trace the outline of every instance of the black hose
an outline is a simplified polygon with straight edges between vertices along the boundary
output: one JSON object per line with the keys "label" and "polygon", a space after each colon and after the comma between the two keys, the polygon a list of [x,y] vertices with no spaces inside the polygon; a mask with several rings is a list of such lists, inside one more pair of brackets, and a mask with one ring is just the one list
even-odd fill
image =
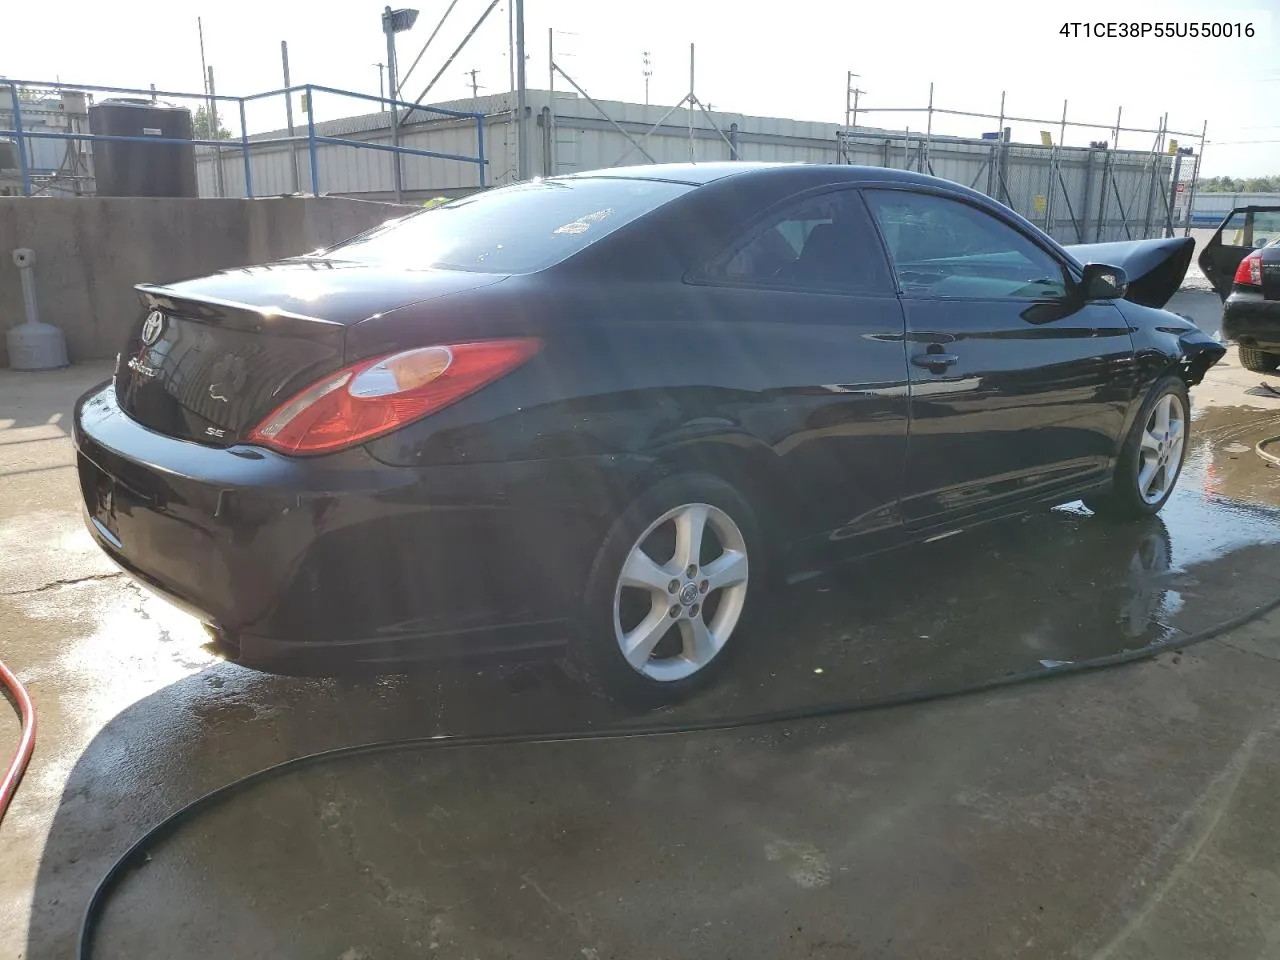
{"label": "black hose", "polygon": [[286,760],[231,781],[186,804],[145,832],[115,861],[93,890],[80,925],[78,960],[90,960],[95,930],[108,898],[125,871],[149,845],[174,831],[183,821],[249,788],[288,772],[332,760],[408,750],[440,750],[511,745],[610,740],[731,731],[751,727],[814,720],[958,697],[1055,676],[1085,672],[1148,659],[1170,649],[1181,649],[1207,641],[1245,625],[1280,607],[1280,596],[1248,612],[1191,635],[1160,641],[1135,650],[1010,675],[972,685],[934,691],[916,691],[870,700],[844,701],[809,707],[760,712],[729,719],[611,727],[596,730],[495,735],[420,737],[378,741],[330,749]]}

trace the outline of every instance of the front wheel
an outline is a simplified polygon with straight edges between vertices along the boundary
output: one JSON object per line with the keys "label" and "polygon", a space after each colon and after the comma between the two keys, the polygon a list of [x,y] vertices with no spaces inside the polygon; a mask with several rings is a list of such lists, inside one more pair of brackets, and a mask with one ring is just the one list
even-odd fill
{"label": "front wheel", "polygon": [[1083,501],[1093,512],[1124,519],[1137,519],[1153,515],[1161,509],[1172,493],[1184,462],[1190,420],[1188,391],[1185,383],[1179,377],[1169,376],[1159,381],[1150,392],[1124,443],[1118,458],[1111,488],[1106,493],[1087,498]]}
{"label": "front wheel", "polygon": [[740,638],[742,621],[762,567],[762,546],[754,513],[747,500],[730,485],[710,475],[686,474],[664,478],[634,501],[613,524],[593,566],[572,654],[581,671],[608,695],[636,702],[654,704],[676,700],[705,685],[724,665],[729,650]]}

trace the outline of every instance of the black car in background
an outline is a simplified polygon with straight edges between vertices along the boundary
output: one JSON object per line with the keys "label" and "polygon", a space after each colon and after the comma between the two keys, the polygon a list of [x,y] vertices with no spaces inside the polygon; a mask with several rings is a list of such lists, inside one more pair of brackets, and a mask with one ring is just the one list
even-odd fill
{"label": "black car in background", "polygon": [[1222,332],[1226,338],[1237,343],[1241,364],[1248,370],[1265,373],[1280,369],[1280,207],[1247,206],[1235,209],[1226,217],[1198,258],[1199,265],[1224,302]]}
{"label": "black car in background", "polygon": [[1193,242],[1178,238],[1066,249],[1006,208],[958,184],[903,171],[843,166],[710,163],[615,169],[514,185],[415,213],[317,254],[138,290],[143,304],[111,381],[85,394],[75,409],[75,439],[88,527],[102,548],[125,569],[196,613],[245,662],[268,666],[324,651],[365,662],[567,645],[585,673],[615,692],[661,701],[688,692],[722,668],[751,613],[778,603],[785,572],[952,534],[981,523],[1077,498],[1113,517],[1150,517],[1174,490],[1190,430],[1188,392],[1225,349],[1162,306],[1181,283]]}

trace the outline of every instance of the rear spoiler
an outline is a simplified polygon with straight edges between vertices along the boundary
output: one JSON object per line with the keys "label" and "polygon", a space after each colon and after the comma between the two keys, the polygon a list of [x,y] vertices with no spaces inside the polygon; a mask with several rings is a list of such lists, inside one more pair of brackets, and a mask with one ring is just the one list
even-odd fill
{"label": "rear spoiler", "polygon": [[1082,264],[1099,263],[1122,268],[1128,277],[1129,284],[1126,299],[1145,306],[1163,307],[1179,288],[1191,261],[1195,245],[1194,238],[1170,238],[1073,245],[1064,248]]}

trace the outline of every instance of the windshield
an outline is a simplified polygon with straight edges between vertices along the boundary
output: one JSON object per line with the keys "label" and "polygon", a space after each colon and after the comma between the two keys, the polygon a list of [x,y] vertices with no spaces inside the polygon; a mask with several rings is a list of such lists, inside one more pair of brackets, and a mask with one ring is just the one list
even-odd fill
{"label": "windshield", "polygon": [[475,195],[399,219],[323,252],[324,256],[368,262],[388,263],[412,269],[437,268],[490,273],[529,273],[554,265],[661,205],[693,189],[692,185],[650,180],[615,178],[575,178],[529,182]]}

